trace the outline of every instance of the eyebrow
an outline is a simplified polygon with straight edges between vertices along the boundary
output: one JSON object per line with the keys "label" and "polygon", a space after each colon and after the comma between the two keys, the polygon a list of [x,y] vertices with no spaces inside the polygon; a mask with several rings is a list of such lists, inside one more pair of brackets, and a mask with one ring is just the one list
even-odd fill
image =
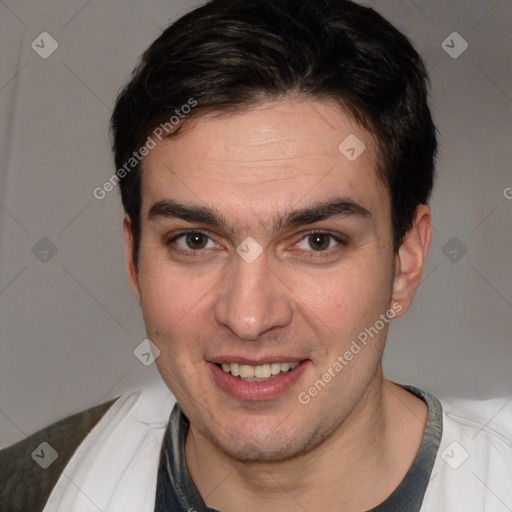
{"label": "eyebrow", "polygon": [[[272,231],[277,232],[299,226],[306,225],[334,218],[346,218],[353,217],[363,219],[371,216],[370,211],[348,198],[335,198],[330,200],[317,203],[301,209],[293,210],[275,219],[272,223]],[[224,216],[217,210],[201,206],[194,206],[182,204],[173,200],[164,200],[156,202],[149,210],[147,218],[151,221],[156,221],[162,219],[178,218],[191,223],[199,223],[231,233],[235,231],[229,224]]]}

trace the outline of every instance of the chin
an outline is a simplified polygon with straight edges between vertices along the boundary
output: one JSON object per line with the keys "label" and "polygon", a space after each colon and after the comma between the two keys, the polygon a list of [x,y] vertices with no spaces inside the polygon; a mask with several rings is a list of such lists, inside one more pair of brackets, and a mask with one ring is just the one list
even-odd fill
{"label": "chin", "polygon": [[213,444],[224,454],[232,459],[242,463],[263,464],[279,463],[294,459],[311,451],[329,436],[324,432],[317,431],[307,434],[305,428],[299,429],[295,428],[287,431],[280,429],[279,424],[269,431],[243,429],[244,433],[232,432],[220,439],[213,438],[211,434],[208,436]]}
{"label": "chin", "polygon": [[239,462],[251,464],[268,464],[284,462],[296,458],[306,451],[295,443],[286,445],[274,446],[274,443],[259,443],[258,445],[248,442],[238,447],[228,446],[223,450],[226,455]]}

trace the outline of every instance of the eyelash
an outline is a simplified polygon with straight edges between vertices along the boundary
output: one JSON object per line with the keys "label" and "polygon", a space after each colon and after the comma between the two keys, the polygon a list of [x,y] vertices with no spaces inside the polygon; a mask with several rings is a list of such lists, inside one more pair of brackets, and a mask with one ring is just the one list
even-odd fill
{"label": "eyelash", "polygon": [[173,242],[188,235],[195,235],[195,234],[204,236],[213,241],[213,238],[207,233],[202,231],[196,230],[185,230],[181,231],[165,241],[164,243],[167,248],[179,254],[182,254],[188,257],[198,257],[204,255],[204,250],[193,250],[191,249],[187,250],[183,250],[179,248],[172,247]]}
{"label": "eyelash", "polygon": [[[317,234],[329,236],[332,241],[333,240],[340,246],[347,247],[347,241],[335,234],[328,231],[316,230],[310,230],[312,231],[305,232],[297,243],[299,243],[311,236]],[[321,251],[316,251],[312,250],[307,252],[307,258],[326,258],[332,256],[332,251],[336,249],[335,247],[329,249]]]}
{"label": "eyelash", "polygon": [[[213,242],[213,237],[207,232],[194,229],[179,232],[163,242],[164,244],[169,250],[190,257],[201,257],[205,252],[205,250],[194,250],[192,249],[184,250],[177,248],[171,246],[176,241],[188,235],[201,235],[206,237]],[[298,244],[310,236],[317,234],[329,236],[331,240],[333,240],[341,246],[346,246],[348,245],[347,241],[335,234],[327,231],[317,230],[312,230],[304,233],[303,235],[294,245]],[[331,248],[323,251],[307,251],[308,255],[307,258],[325,258],[331,256],[331,252],[335,248]]]}

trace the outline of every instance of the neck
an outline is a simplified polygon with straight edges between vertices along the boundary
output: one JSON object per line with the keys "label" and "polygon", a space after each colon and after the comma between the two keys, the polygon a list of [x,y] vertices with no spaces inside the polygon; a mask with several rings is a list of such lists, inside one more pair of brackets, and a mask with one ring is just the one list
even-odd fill
{"label": "neck", "polygon": [[223,512],[232,512],[243,510],[258,512],[271,509],[286,512],[303,508],[307,510],[333,510],[342,509],[350,512],[371,509],[386,499],[400,483],[410,467],[420,447],[427,415],[427,408],[424,402],[395,384],[376,376],[368,388],[363,398],[349,416],[323,444],[305,455],[279,463],[267,464],[249,464],[235,461],[221,453],[206,439],[191,426],[186,442],[186,458],[190,473],[199,491],[207,505]]}

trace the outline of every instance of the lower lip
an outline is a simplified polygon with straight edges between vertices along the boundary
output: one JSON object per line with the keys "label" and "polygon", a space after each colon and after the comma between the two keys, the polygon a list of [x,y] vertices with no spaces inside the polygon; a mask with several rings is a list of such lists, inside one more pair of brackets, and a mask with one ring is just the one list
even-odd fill
{"label": "lower lip", "polygon": [[216,364],[208,362],[206,363],[217,385],[232,397],[240,400],[253,401],[261,401],[274,399],[288,390],[294,385],[304,372],[311,362],[307,360],[300,363],[295,369],[278,375],[266,381],[244,381],[223,370]]}

